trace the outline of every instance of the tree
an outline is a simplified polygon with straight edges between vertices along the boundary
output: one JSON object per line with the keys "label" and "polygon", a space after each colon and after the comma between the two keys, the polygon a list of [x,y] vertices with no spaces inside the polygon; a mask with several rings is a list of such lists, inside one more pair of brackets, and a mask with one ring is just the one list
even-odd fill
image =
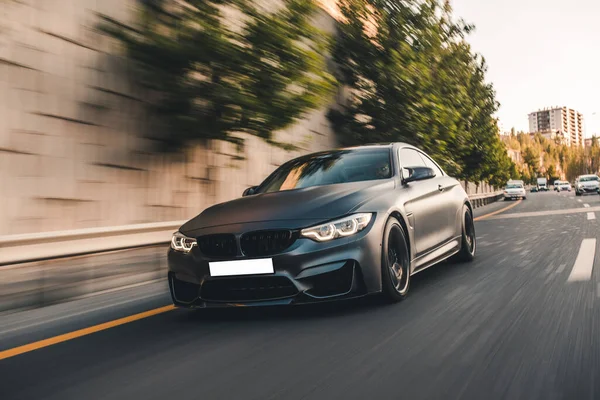
{"label": "tree", "polygon": [[[465,180],[497,182],[508,179],[512,164],[498,135],[497,122],[493,116],[498,107],[493,87],[484,80],[487,69],[484,58],[473,53],[464,36],[472,30],[472,26],[454,20],[449,3],[436,0],[406,0],[391,2],[384,0],[341,0],[340,4],[345,21],[341,24],[339,38],[334,48],[334,58],[341,71],[340,80],[351,88],[354,96],[347,106],[330,114],[333,125],[343,144],[353,145],[371,142],[403,141],[416,145],[429,153],[451,174]],[[366,22],[370,23],[375,29],[365,29]]]}
{"label": "tree", "polygon": [[593,135],[592,140],[591,147],[586,150],[588,154],[590,165],[590,173],[598,173],[600,170],[600,148],[597,137]]}
{"label": "tree", "polygon": [[529,172],[531,176],[539,172],[539,154],[534,151],[532,147],[526,147],[523,153],[523,159],[524,163],[528,165]]}
{"label": "tree", "polygon": [[[327,71],[325,54],[327,38],[310,24],[316,6],[313,0],[283,0],[283,7],[277,10],[263,11],[247,0],[189,0],[174,2],[163,0],[147,0],[142,3],[138,16],[138,26],[128,26],[104,16],[103,30],[121,42],[137,70],[138,83],[146,89],[151,109],[167,123],[161,138],[166,145],[179,146],[194,139],[222,139],[240,144],[244,141],[235,134],[240,132],[256,136],[274,143],[273,132],[288,126],[308,111],[317,107],[329,98],[335,80]],[[233,22],[225,20],[224,8],[236,8],[245,24],[239,30]]]}
{"label": "tree", "polygon": [[550,182],[554,182],[556,180],[560,178],[557,174],[556,170],[554,166],[555,165],[549,165],[548,169],[547,167],[546,173]]}
{"label": "tree", "polygon": [[521,179],[527,184],[531,183],[532,179],[531,175],[529,173],[528,169],[524,169],[522,170],[521,171]]}

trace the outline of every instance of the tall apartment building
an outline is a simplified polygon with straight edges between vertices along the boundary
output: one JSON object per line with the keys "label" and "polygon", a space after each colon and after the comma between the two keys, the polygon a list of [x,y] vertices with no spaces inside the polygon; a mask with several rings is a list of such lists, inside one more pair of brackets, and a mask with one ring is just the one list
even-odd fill
{"label": "tall apartment building", "polygon": [[553,139],[559,136],[563,142],[569,146],[584,146],[583,115],[575,110],[567,107],[555,107],[540,110],[529,114],[529,133],[541,133],[545,138]]}

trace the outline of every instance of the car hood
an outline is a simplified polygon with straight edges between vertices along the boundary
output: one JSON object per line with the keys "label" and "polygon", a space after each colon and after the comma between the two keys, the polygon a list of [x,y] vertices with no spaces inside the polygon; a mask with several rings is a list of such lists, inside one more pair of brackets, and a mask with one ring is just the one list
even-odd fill
{"label": "car hood", "polygon": [[285,225],[291,228],[305,226],[307,220],[326,220],[342,216],[386,190],[392,190],[395,185],[393,179],[381,180],[320,186],[254,195],[240,198],[209,207],[200,214],[183,225],[180,230],[183,234],[192,235],[205,228],[227,225],[269,221],[293,221]]}

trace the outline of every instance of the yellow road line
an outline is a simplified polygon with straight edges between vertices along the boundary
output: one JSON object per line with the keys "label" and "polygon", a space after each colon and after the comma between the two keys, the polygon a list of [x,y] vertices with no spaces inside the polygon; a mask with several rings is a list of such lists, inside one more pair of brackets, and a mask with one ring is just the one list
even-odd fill
{"label": "yellow road line", "polygon": [[105,330],[121,325],[173,310],[176,308],[172,305],[167,306],[147,311],[111,321],[86,328],[53,337],[3,351],[0,352],[0,360],[6,359],[12,357],[46,347],[73,339],[91,334],[97,332]]}
{"label": "yellow road line", "polygon": [[474,221],[478,221],[498,214],[508,210],[516,206],[523,201],[521,200],[519,200],[512,204],[506,207],[491,213],[480,216],[476,218],[474,218]]}

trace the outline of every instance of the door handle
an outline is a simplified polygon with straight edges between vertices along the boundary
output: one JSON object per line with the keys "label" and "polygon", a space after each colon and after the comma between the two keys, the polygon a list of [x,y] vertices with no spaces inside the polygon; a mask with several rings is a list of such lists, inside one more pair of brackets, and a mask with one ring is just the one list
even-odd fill
{"label": "door handle", "polygon": [[444,191],[444,187],[442,185],[438,185],[438,189],[441,193],[442,192]]}

